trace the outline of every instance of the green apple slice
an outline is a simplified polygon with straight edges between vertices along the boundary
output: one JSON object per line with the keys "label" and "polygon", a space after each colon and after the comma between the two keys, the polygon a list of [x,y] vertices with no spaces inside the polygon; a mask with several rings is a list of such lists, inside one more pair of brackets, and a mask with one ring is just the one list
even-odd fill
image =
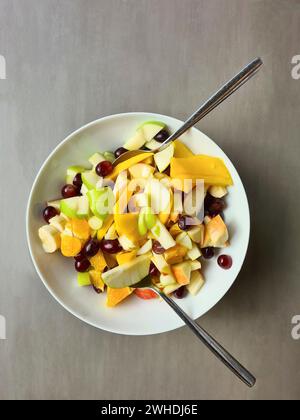
{"label": "green apple slice", "polygon": [[105,160],[106,160],[104,156],[101,154],[97,152],[98,153],[95,153],[91,156],[88,158],[88,160],[92,165],[94,169],[100,162],[101,162]]}
{"label": "green apple slice", "polygon": [[156,218],[156,222],[154,226],[152,227],[151,231],[155,238],[161,245],[164,249],[168,249],[176,245],[175,241],[167,229],[164,224],[161,223],[159,219],[155,216]]}
{"label": "green apple slice", "polygon": [[86,171],[81,174],[83,184],[88,190],[95,189],[97,184],[101,179],[101,177],[97,175],[94,171],[90,170],[92,171]]}
{"label": "green apple slice", "polygon": [[81,173],[86,170],[86,169],[80,166],[72,166],[68,168],[67,167],[66,182],[68,184],[72,184],[75,176],[76,174]]}
{"label": "green apple slice", "polygon": [[59,211],[60,209],[60,201],[62,200],[52,200],[54,201],[49,201],[47,202],[47,206],[50,206],[55,208],[55,209]]}
{"label": "green apple slice", "polygon": [[88,217],[89,213],[89,201],[87,196],[85,195],[78,197],[78,201],[77,216],[79,218],[84,218]]}
{"label": "green apple slice", "polygon": [[161,151],[155,154],[154,155],[154,159],[157,167],[160,172],[162,172],[169,166],[174,154],[174,147],[173,143],[169,143],[171,144]]}
{"label": "green apple slice", "polygon": [[106,285],[112,288],[120,288],[132,286],[140,281],[148,275],[150,266],[151,259],[151,255],[150,253],[138,257],[127,263],[121,265],[109,270],[102,274],[102,279]]}
{"label": "green apple slice", "polygon": [[147,225],[145,221],[145,208],[142,208],[139,214],[138,221],[138,230],[141,236],[144,236],[147,232],[148,230]]}
{"label": "green apple slice", "polygon": [[91,285],[90,276],[88,272],[84,272],[82,273],[78,273],[77,278],[78,285],[82,287],[83,286],[87,286]]}
{"label": "green apple slice", "polygon": [[157,220],[156,216],[153,213],[151,208],[149,207],[148,206],[145,210],[145,221],[147,228],[151,230],[154,227]]}
{"label": "green apple slice", "polygon": [[78,203],[80,197],[76,196],[77,197],[73,197],[61,200],[60,205],[60,211],[70,218],[75,218],[77,217]]}
{"label": "green apple slice", "polygon": [[103,155],[105,159],[106,160],[112,163],[114,162],[115,158],[115,156],[113,152],[109,151],[105,151],[103,154]]}
{"label": "green apple slice", "polygon": [[147,140],[144,135],[143,130],[139,129],[138,129],[133,137],[128,140],[124,145],[124,148],[131,151],[133,150],[137,150],[143,147]]}
{"label": "green apple slice", "polygon": [[114,202],[114,196],[111,188],[107,187],[103,187],[102,189],[98,190],[94,189],[89,191],[87,195],[90,203],[90,208],[94,215],[103,220],[104,220],[109,213],[112,213]]}
{"label": "green apple slice", "polygon": [[163,122],[157,121],[146,121],[139,127],[143,132],[145,138],[147,142],[148,142],[154,138],[160,131],[166,127],[166,126]]}
{"label": "green apple slice", "polygon": [[158,148],[161,147],[162,143],[159,142],[154,139],[153,139],[148,142],[146,142],[145,147],[150,150],[153,150]]}

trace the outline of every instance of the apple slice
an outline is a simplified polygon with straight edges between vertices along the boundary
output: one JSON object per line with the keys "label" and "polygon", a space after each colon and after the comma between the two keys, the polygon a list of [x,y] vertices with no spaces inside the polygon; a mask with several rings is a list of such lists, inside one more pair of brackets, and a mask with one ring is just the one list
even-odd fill
{"label": "apple slice", "polygon": [[174,147],[173,143],[170,143],[170,145],[166,147],[166,148],[159,152],[154,155],[154,160],[159,171],[162,172],[169,166],[174,154]]}
{"label": "apple slice", "polygon": [[152,248],[152,240],[150,239],[138,250],[137,255],[137,256],[147,254],[145,253],[151,252]]}
{"label": "apple slice", "polygon": [[166,286],[173,285],[177,284],[175,279],[172,273],[168,274],[161,274],[160,277],[160,281],[161,285],[165,287]]}
{"label": "apple slice", "polygon": [[97,152],[98,153],[94,153],[93,155],[88,158],[88,161],[92,164],[93,168],[94,168],[101,162],[106,160],[104,156],[101,154]]}
{"label": "apple slice", "polygon": [[157,241],[160,242],[161,246],[165,249],[167,249],[172,247],[176,245],[175,241],[165,226],[160,221],[156,216],[156,222],[151,231]]}
{"label": "apple slice", "polygon": [[147,140],[144,135],[144,133],[142,129],[138,129],[133,137],[131,138],[125,143],[123,147],[128,150],[132,151],[133,150],[137,150],[143,147]]}
{"label": "apple slice", "polygon": [[190,250],[188,250],[187,255],[188,256],[190,260],[194,261],[195,260],[201,256],[201,253],[198,247],[194,242],[192,245],[192,249]]}
{"label": "apple slice", "polygon": [[103,155],[105,159],[106,160],[112,163],[114,162],[115,158],[115,156],[113,152],[109,151],[105,151],[103,154]]}
{"label": "apple slice", "polygon": [[129,168],[129,172],[132,177],[135,178],[139,178],[137,179],[143,178],[147,179],[153,174],[154,170],[155,170],[153,166],[145,164],[146,163],[138,163]]}
{"label": "apple slice", "polygon": [[201,264],[199,260],[193,260],[195,261],[191,261],[191,271],[193,271],[201,269]]}
{"label": "apple slice", "polygon": [[70,218],[75,218],[77,217],[77,213],[79,197],[77,196],[75,197],[73,197],[61,200],[60,205],[60,211]]}
{"label": "apple slice", "polygon": [[143,236],[147,233],[148,230],[147,225],[145,219],[145,208],[142,208],[139,214],[138,219],[138,230],[140,235]]}
{"label": "apple slice", "polygon": [[138,129],[142,130],[145,138],[147,142],[148,142],[154,138],[160,131],[166,127],[166,126],[163,122],[157,121],[146,121],[141,126],[140,125]]}
{"label": "apple slice", "polygon": [[136,247],[136,245],[125,235],[120,235],[118,239],[120,244],[125,251],[130,251],[135,249]]}
{"label": "apple slice", "polygon": [[114,204],[114,196],[111,188],[107,187],[103,187],[103,188],[99,190],[93,189],[89,191],[87,195],[89,201],[91,212],[92,210],[93,214],[103,220],[105,219],[107,215],[112,213],[112,211]]}
{"label": "apple slice", "polygon": [[77,280],[78,284],[80,287],[92,285],[91,284],[89,272],[84,272],[82,273],[78,273],[77,276]]}
{"label": "apple slice", "polygon": [[153,150],[158,148],[162,146],[160,145],[163,144],[159,142],[154,139],[151,140],[147,142],[146,141],[145,147],[150,150]]}
{"label": "apple slice", "polygon": [[187,233],[188,232],[183,232],[176,236],[176,242],[181,245],[188,249],[189,250],[191,250],[193,246],[192,242],[190,238]]}
{"label": "apple slice", "polygon": [[153,255],[151,259],[154,264],[160,272],[161,273],[166,274],[170,274],[171,272],[171,268],[169,264],[166,261],[163,255],[159,254],[154,254],[153,252]]}
{"label": "apple slice", "polygon": [[151,258],[151,253],[145,255],[139,256],[135,258],[129,262],[116,267],[103,273],[102,278],[106,285],[112,288],[122,288],[131,286],[137,283],[141,280],[148,275],[150,266]]}
{"label": "apple slice", "polygon": [[86,170],[86,169],[80,166],[72,166],[68,168],[67,167],[66,182],[68,184],[72,184],[75,176],[76,175],[79,173],[81,173]]}
{"label": "apple slice", "polygon": [[197,270],[198,271],[193,271],[191,274],[190,282],[187,286],[188,291],[194,296],[198,293],[205,283],[204,277],[203,277],[201,273]]}
{"label": "apple slice", "polygon": [[83,184],[88,190],[95,189],[98,183],[102,178],[95,173],[94,171],[90,170],[91,171],[86,171],[81,174]]}
{"label": "apple slice", "polygon": [[54,201],[49,201],[47,202],[47,206],[49,206],[53,207],[57,210],[60,211],[60,201],[62,200],[52,200]]}
{"label": "apple slice", "polygon": [[89,213],[89,201],[87,196],[85,195],[78,197],[78,201],[77,216],[79,218],[84,218],[88,217]]}

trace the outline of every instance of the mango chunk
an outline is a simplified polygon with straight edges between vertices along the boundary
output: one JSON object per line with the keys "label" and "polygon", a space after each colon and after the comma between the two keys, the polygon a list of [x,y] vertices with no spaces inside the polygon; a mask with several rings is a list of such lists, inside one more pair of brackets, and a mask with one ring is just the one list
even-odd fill
{"label": "mango chunk", "polygon": [[112,224],[114,220],[114,219],[113,215],[108,215],[105,220],[103,224],[102,228],[100,228],[97,232],[97,236],[98,240],[104,239],[103,238]]}
{"label": "mango chunk", "polygon": [[136,164],[154,155],[151,153],[146,152],[148,153],[142,153],[135,156],[120,163],[121,164],[116,165],[113,171],[107,178],[113,180],[117,177],[119,173],[126,170]]}
{"label": "mango chunk", "polygon": [[194,156],[193,152],[183,143],[179,140],[178,139],[174,141],[175,150],[174,153],[174,157],[177,158],[186,158]]}
{"label": "mango chunk", "polygon": [[179,244],[176,244],[175,246],[165,251],[164,255],[165,259],[168,264],[174,264],[179,263],[183,261],[183,259],[187,253],[187,249],[183,246]]}
{"label": "mango chunk", "polygon": [[65,235],[61,235],[61,250],[62,254],[66,257],[73,257],[77,255],[81,250],[82,246],[82,243],[79,238],[77,238],[73,236]]}
{"label": "mango chunk", "polygon": [[99,250],[97,254],[89,259],[90,262],[92,266],[95,270],[99,272],[103,272],[103,271],[107,265],[106,261],[103,255],[102,251]]}
{"label": "mango chunk", "polygon": [[122,252],[116,255],[116,258],[119,265],[125,264],[126,263],[132,260],[136,257],[137,251],[138,250],[133,250],[129,252]]}
{"label": "mango chunk", "polygon": [[135,213],[126,213],[122,214],[115,214],[115,224],[116,230],[119,236],[125,235],[128,239],[134,243],[138,242],[141,238],[141,235],[139,234],[138,225],[138,219],[139,215]]}
{"label": "mango chunk", "polygon": [[102,291],[103,292],[105,288],[105,285],[103,281],[101,276],[101,272],[100,272],[96,270],[91,270],[87,273],[89,273],[91,282],[93,286],[97,289]]}
{"label": "mango chunk", "polygon": [[81,219],[71,219],[70,224],[71,222],[71,229],[73,233],[74,236],[78,238],[83,240],[87,240],[90,236],[91,230],[87,220]]}
{"label": "mango chunk", "polygon": [[183,180],[186,179],[191,179],[194,183],[197,179],[204,180],[205,184],[211,185],[226,186],[233,185],[233,181],[231,176],[222,159],[204,155],[197,155],[187,158],[179,158],[173,157],[171,161],[170,172],[171,178]]}
{"label": "mango chunk", "polygon": [[130,295],[133,291],[134,290],[129,287],[121,288],[118,289],[107,287],[107,296],[106,305],[109,307],[114,307]]}

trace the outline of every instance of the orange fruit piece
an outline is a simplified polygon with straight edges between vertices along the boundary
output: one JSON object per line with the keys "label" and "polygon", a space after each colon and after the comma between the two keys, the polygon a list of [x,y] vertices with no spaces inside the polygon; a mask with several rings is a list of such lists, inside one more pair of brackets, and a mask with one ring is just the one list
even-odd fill
{"label": "orange fruit piece", "polygon": [[103,272],[103,271],[107,265],[107,263],[103,255],[102,251],[99,250],[97,254],[89,259],[90,262],[92,266],[95,270],[99,272]]}
{"label": "orange fruit piece", "polygon": [[94,270],[90,270],[89,273],[91,281],[93,285],[96,289],[100,289],[103,292],[105,288],[105,285],[103,281],[101,276],[101,272]]}
{"label": "orange fruit piece", "polygon": [[90,227],[87,221],[88,220],[80,219],[71,219],[71,229],[74,235],[75,236],[80,239],[85,240],[86,240],[90,237],[91,231]]}
{"label": "orange fruit piece", "polygon": [[64,256],[69,257],[73,257],[77,255],[81,250],[82,246],[81,240],[77,238],[72,236],[66,235],[61,235],[61,251]]}
{"label": "orange fruit piece", "polygon": [[134,290],[129,287],[122,288],[116,289],[108,287],[107,288],[107,298],[106,305],[109,307],[113,307],[115,306],[129,296],[133,291]]}

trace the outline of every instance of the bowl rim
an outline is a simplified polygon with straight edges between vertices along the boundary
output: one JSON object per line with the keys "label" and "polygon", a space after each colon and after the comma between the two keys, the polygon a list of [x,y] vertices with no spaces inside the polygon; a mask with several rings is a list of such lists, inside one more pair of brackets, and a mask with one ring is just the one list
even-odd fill
{"label": "bowl rim", "polygon": [[[148,336],[173,331],[184,326],[184,322],[182,321],[176,326],[170,328],[164,331],[160,331],[151,333],[145,332],[145,334],[128,332],[116,329],[110,329],[104,326],[101,326],[79,314],[70,307],[51,289],[46,280],[40,271],[32,250],[29,231],[29,224],[30,210],[32,203],[32,199],[36,185],[43,170],[55,153],[66,143],[72,140],[72,138],[89,128],[103,121],[117,119],[121,117],[134,116],[141,116],[159,118],[170,118],[178,122],[184,123],[183,121],[171,116],[150,112],[142,111],[132,112],[129,112],[113,114],[101,117],[95,120],[91,121],[70,133],[53,149],[43,162],[35,177],[30,190],[26,208],[26,236],[27,244],[32,262],[37,273],[42,282],[48,291],[57,302],[67,311],[81,321],[95,328],[112,333],[116,334],[134,336]],[[247,227],[247,240],[241,265],[234,279],[229,287],[219,299],[203,314],[195,318],[195,320],[205,315],[219,303],[229,291],[235,282],[244,264],[247,254],[250,240],[251,218],[248,199],[244,185],[238,172],[230,159],[217,143],[195,126],[190,129],[195,130],[206,136],[218,148],[225,154],[228,160],[235,169],[236,170],[236,174],[240,181],[242,190],[244,194],[247,213],[249,223]]]}

